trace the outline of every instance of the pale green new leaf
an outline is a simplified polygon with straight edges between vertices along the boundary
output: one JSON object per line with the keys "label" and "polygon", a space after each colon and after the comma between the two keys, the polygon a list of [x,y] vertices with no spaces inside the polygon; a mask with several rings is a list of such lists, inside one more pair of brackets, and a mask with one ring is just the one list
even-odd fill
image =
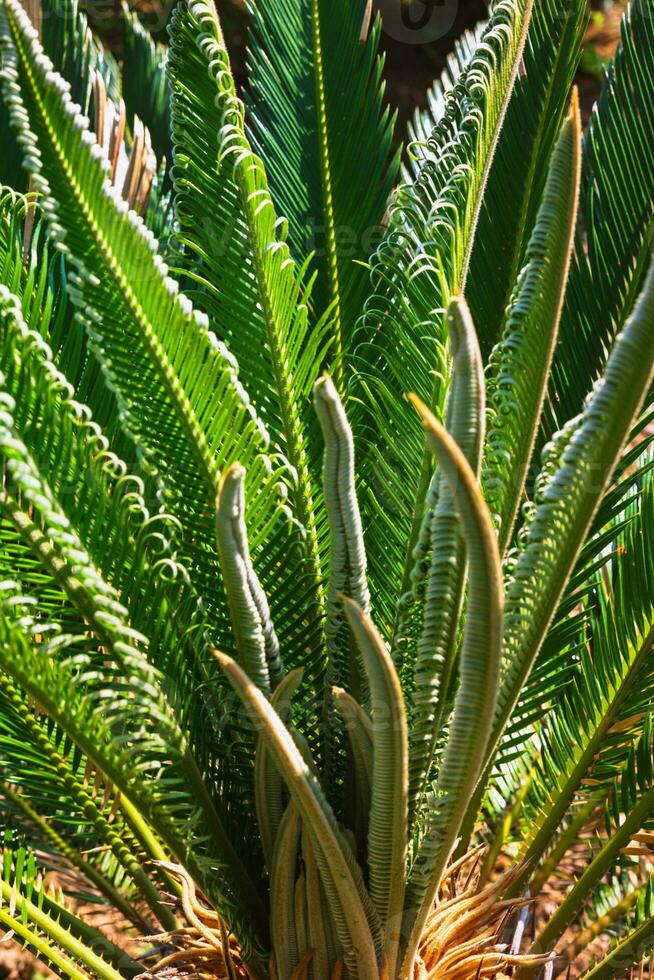
{"label": "pale green new leaf", "polygon": [[460,685],[456,698],[444,755],[424,826],[424,833],[411,874],[407,902],[411,933],[404,967],[411,964],[447,864],[458,837],[462,820],[482,769],[493,720],[500,670],[503,628],[504,593],[498,545],[489,512],[479,490],[476,477],[465,457],[454,441],[416,396],[411,396],[423,419],[431,448],[436,455],[455,500],[468,553],[469,571],[469,597],[460,658]]}
{"label": "pale green new leaf", "polygon": [[492,354],[488,370],[490,423],[482,479],[486,499],[499,528],[500,550],[503,555],[509,544],[523,494],[538,433],[551,365],[556,345],[576,225],[580,169],[580,145],[581,125],[576,94],[571,114],[564,123],[553,153],[541,204],[526,252],[526,263],[518,279],[507,313],[501,342]]}

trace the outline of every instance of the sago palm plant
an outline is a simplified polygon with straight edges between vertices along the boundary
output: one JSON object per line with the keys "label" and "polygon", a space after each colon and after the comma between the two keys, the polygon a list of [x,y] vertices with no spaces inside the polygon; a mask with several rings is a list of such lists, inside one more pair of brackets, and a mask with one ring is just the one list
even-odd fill
{"label": "sago palm plant", "polygon": [[654,776],[652,715],[654,614],[654,273],[648,273],[654,201],[654,2],[634,0],[625,12],[622,42],[583,140],[573,84],[586,26],[586,0],[496,0],[487,24],[462,39],[398,152],[384,95],[379,21],[367,0],[252,0],[247,91],[238,97],[213,0],[179,0],[164,49],[125,8],[122,66],[95,40],[74,0],[1,0],[0,483],[0,928],[63,977],[201,976],[273,980],[461,980],[642,974],[654,942]]}

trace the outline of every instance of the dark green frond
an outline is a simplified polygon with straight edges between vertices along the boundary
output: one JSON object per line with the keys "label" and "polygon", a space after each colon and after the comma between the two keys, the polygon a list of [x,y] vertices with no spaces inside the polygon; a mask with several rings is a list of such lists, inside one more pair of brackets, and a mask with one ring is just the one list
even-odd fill
{"label": "dark green frond", "polygon": [[552,386],[553,412],[560,425],[579,412],[593,382],[601,373],[607,350],[625,322],[641,289],[649,261],[654,213],[654,21],[649,0],[633,0],[623,17],[621,46],[608,72],[584,141],[579,231],[566,302],[561,321],[561,340],[553,372]]}
{"label": "dark green frond", "polygon": [[332,307],[334,375],[341,379],[340,357],[350,350],[354,326],[369,290],[368,277],[362,265],[379,242],[382,222],[397,169],[397,156],[392,160],[393,120],[384,104],[383,61],[378,55],[382,21],[376,14],[369,29],[369,0],[259,0],[248,5],[252,22],[248,61],[249,75],[248,122],[254,148],[264,160],[277,210],[290,222],[289,245],[301,264],[313,253],[317,277],[313,296],[318,317]]}
{"label": "dark green frond", "polygon": [[166,71],[167,50],[163,45],[156,43],[135,12],[131,11],[125,2],[122,7],[123,42],[122,93],[126,108],[129,126],[134,130],[134,117],[138,116],[150,132],[153,148],[159,162],[165,158],[169,167],[172,161],[172,150],[170,132],[170,99]]}

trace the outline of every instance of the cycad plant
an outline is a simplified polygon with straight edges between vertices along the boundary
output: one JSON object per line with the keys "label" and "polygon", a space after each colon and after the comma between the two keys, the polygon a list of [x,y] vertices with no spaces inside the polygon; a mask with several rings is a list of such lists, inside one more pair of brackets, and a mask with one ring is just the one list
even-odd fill
{"label": "cycad plant", "polygon": [[63,977],[201,976],[274,980],[456,980],[641,976],[654,944],[654,780],[652,715],[654,614],[654,273],[648,273],[654,194],[654,2],[633,0],[624,16],[622,42],[583,140],[573,84],[586,24],[586,0],[495,0],[488,23],[462,39],[398,152],[392,113],[385,107],[379,21],[367,0],[252,0],[247,92],[238,95],[212,0],[179,0],[164,49],[125,8],[121,66],[94,38],[74,0],[1,0],[0,401],[0,810],[3,819],[0,927]]}

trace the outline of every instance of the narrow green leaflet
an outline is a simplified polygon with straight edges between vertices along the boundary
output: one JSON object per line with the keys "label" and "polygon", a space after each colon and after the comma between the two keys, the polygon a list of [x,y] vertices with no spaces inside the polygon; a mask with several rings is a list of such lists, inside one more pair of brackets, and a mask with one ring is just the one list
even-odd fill
{"label": "narrow green leaflet", "polygon": [[290,221],[290,249],[302,263],[313,252],[317,278],[313,296],[318,317],[332,307],[334,375],[342,389],[341,357],[350,350],[354,326],[369,290],[367,272],[361,267],[380,240],[381,226],[397,169],[398,155],[392,156],[393,119],[384,104],[383,61],[378,55],[381,21],[377,14],[370,22],[370,0],[258,0],[249,4],[251,26],[248,65],[249,72],[248,123],[254,148],[265,162],[277,211]]}

